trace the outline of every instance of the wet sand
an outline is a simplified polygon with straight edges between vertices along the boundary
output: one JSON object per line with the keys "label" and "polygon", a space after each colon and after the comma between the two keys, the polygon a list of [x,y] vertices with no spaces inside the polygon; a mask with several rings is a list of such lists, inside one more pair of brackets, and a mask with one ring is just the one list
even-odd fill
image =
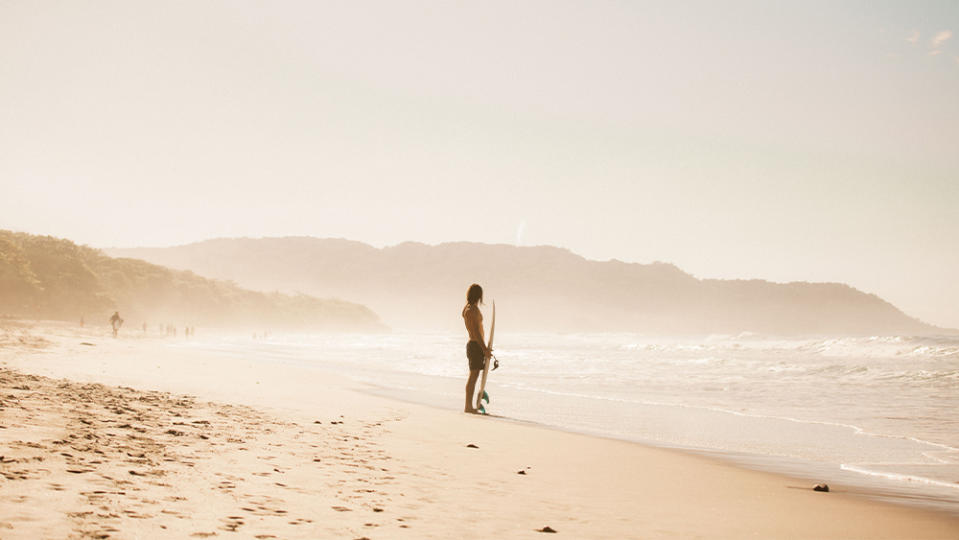
{"label": "wet sand", "polygon": [[288,366],[268,370],[247,359],[169,346],[166,340],[128,337],[113,341],[98,329],[74,329],[62,325],[30,326],[5,324],[0,332],[0,538],[208,538],[441,538],[491,535],[504,538],[539,538],[546,527],[567,538],[959,538],[959,518],[852,496],[837,484],[830,493],[814,493],[809,482],[740,468],[699,456],[392,401],[367,394],[347,379]]}

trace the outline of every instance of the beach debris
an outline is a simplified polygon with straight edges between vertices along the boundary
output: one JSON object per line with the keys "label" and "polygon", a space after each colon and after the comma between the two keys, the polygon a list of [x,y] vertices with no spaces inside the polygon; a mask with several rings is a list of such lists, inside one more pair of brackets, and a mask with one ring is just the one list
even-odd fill
{"label": "beach debris", "polygon": [[88,342],[80,342],[80,345],[89,346],[96,346],[96,344]]}
{"label": "beach debris", "polygon": [[472,448],[476,449],[480,448],[476,445],[472,443],[469,444],[465,446],[468,448]]}
{"label": "beach debris", "polygon": [[829,492],[830,490],[829,486],[825,483],[820,483],[813,487],[814,492],[815,491],[820,492]]}
{"label": "beach debris", "polygon": [[339,512],[343,512],[352,511],[351,509],[346,507],[340,506],[332,506],[331,508]]}
{"label": "beach debris", "polygon": [[522,475],[526,475],[526,471],[524,470],[518,470],[516,474]]}
{"label": "beach debris", "polygon": [[548,533],[555,533],[559,532],[549,526],[546,526],[541,529],[538,529],[537,532]]}
{"label": "beach debris", "polygon": [[318,420],[317,420],[312,423],[316,424],[322,424],[322,422]]}

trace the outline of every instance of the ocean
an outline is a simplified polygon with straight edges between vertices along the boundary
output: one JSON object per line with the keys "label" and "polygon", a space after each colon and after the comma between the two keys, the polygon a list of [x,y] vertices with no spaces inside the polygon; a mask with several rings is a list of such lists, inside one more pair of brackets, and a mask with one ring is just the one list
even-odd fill
{"label": "ocean", "polygon": [[[511,334],[501,330],[494,350],[501,368],[491,373],[488,384],[490,414],[561,429],[708,454],[748,467],[789,474],[815,482],[834,482],[877,498],[959,512],[959,337],[776,338],[751,334],[672,338],[625,334]],[[347,376],[379,395],[462,411],[467,367],[464,335],[397,333],[384,335],[284,335],[267,339],[219,338],[189,345],[230,354],[243,354],[274,365],[290,364]]]}

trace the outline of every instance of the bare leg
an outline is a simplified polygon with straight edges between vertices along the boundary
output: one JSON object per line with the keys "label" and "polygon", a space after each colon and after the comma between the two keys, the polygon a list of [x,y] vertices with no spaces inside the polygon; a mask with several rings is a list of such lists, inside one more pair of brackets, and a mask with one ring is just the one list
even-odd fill
{"label": "bare leg", "polygon": [[480,370],[471,370],[466,385],[466,399],[464,412],[471,413],[475,413],[478,411],[473,406],[473,395],[475,391],[475,385],[479,376]]}

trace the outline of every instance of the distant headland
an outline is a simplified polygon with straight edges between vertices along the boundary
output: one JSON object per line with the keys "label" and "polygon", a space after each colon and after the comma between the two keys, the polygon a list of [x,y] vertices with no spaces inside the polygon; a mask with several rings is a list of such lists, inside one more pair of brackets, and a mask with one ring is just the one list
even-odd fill
{"label": "distant headland", "polygon": [[380,249],[352,240],[305,237],[215,239],[175,247],[107,249],[111,255],[136,258],[218,279],[231,280],[244,287],[343,298],[370,306],[393,328],[447,330],[461,327],[458,316],[467,285],[479,281],[499,304],[501,326],[515,330],[577,332],[635,332],[647,334],[703,334],[751,332],[780,335],[909,335],[955,333],[916,320],[879,297],[840,283],[775,283],[767,281],[699,279],[668,263],[645,264],[588,260],[568,250],[551,246],[525,247],[459,242],[431,245],[409,242]]}
{"label": "distant headland", "polygon": [[20,318],[79,321],[83,319],[92,324],[104,324],[116,309],[132,326],[169,324],[209,327],[268,329],[293,329],[307,331],[381,331],[386,329],[375,313],[365,306],[337,299],[321,299],[305,295],[250,291],[227,281],[204,278],[186,270],[174,270],[140,260],[110,257],[98,250],[76,244],[64,239],[0,230],[0,316]]}

